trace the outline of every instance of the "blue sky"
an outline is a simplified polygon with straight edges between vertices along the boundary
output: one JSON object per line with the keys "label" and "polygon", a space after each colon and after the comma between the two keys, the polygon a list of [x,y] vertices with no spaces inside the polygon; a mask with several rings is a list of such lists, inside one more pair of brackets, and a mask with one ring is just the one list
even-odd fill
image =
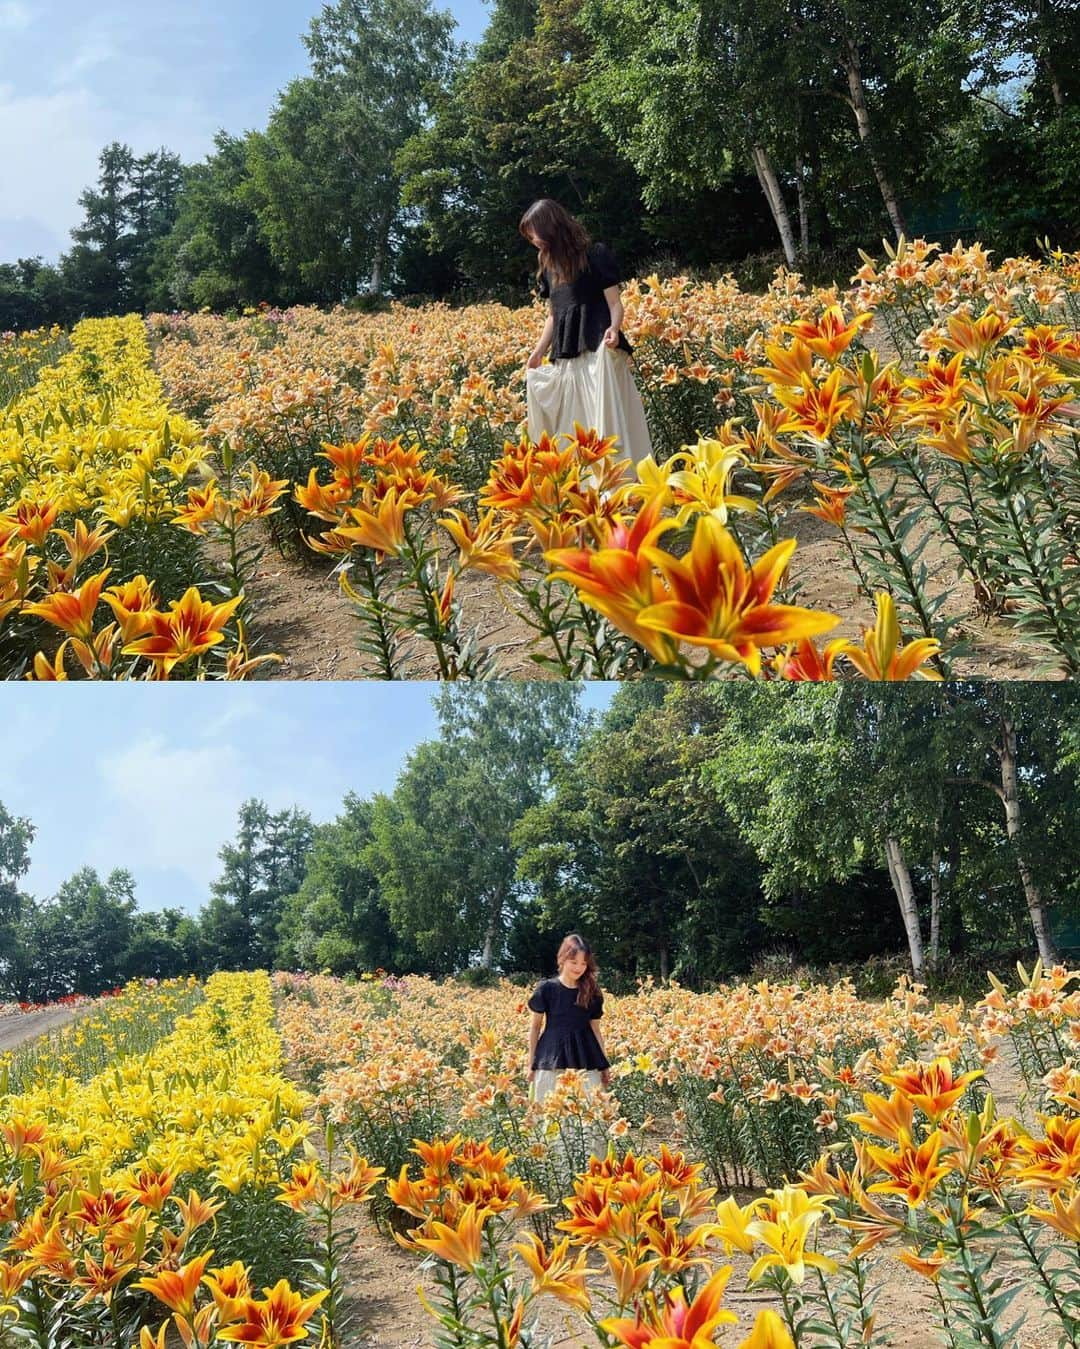
{"label": "blue sky", "polygon": [[[265,126],[277,92],[308,69],[301,36],[323,6],[320,0],[96,0],[0,0],[0,262],[38,254],[54,259],[69,246],[69,230],[82,218],[77,196],[97,178],[97,156],[104,145],[116,139],[144,154],[163,145],[193,162],[210,152],[214,133],[221,127],[234,134]],[[436,7],[449,10],[458,21],[457,39],[474,43],[482,34],[490,11],[483,0],[437,0]]]}
{"label": "blue sky", "polygon": [[[255,796],[277,811],[297,804],[321,823],[334,817],[347,790],[363,796],[392,788],[405,757],[416,744],[438,733],[431,700],[435,685],[421,683],[264,683],[243,686],[122,684],[6,685],[3,692],[5,753],[0,757],[0,801],[12,816],[29,818],[38,830],[31,850],[32,866],[20,887],[43,900],[82,865],[92,866],[102,875],[123,866],[135,876],[140,908],[174,906],[197,912],[220,870],[218,850],[234,838],[238,809],[244,800]],[[614,684],[585,685],[584,706],[606,707]]]}

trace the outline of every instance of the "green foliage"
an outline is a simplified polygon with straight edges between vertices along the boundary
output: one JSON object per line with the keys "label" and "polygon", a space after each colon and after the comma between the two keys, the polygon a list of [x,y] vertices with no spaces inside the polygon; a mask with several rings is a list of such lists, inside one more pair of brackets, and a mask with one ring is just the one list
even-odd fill
{"label": "green foliage", "polygon": [[[940,958],[926,965],[927,982],[945,996],[981,994],[987,967],[1006,975],[1018,956],[1031,960],[1033,903],[1066,945],[1080,915],[1080,843],[1075,826],[1080,747],[1075,686],[1066,684],[762,685],[729,682],[675,687],[646,680],[621,686],[600,720],[582,716],[579,687],[558,682],[442,686],[435,696],[441,730],[408,757],[391,792],[364,799],[349,792],[336,819],[318,827],[298,809],[272,813],[259,800],[244,803],[235,840],[221,848],[222,873],[202,914],[137,912],[130,875],[82,870],[44,902],[20,894],[34,826],[0,810],[0,999],[43,1000],[75,991],[95,993],[131,977],[277,965],[346,975],[377,969],[463,975],[482,987],[497,969],[548,975],[561,936],[578,929],[598,950],[605,989],[630,992],[640,976],[674,977],[690,987],[713,987],[731,975],[828,982],[850,973],[864,997],[885,994],[903,968],[906,931],[884,845],[890,838],[906,862],[924,946],[936,895]],[[1016,782],[1011,826],[1002,764],[1015,754]],[[393,996],[381,984],[371,998]]]}
{"label": "green foliage", "polygon": [[312,846],[313,824],[307,813],[295,808],[272,814],[261,800],[248,800],[239,811],[239,833],[235,844],[225,844],[218,853],[223,865],[222,874],[212,887],[212,898],[201,918],[201,938],[210,969],[255,969],[271,967],[278,940],[278,928],[286,898],[296,892],[302,883],[306,860]]}
{"label": "green foliage", "polygon": [[408,759],[392,795],[375,797],[372,825],[375,843],[371,858],[396,928],[412,935],[429,969],[446,973],[477,958],[489,967],[502,957],[510,914],[528,890],[517,874],[518,853],[511,836],[515,822],[545,795],[552,774],[571,751],[580,730],[579,688],[566,684],[493,683],[443,686],[435,696],[443,738],[420,745]]}
{"label": "green foliage", "polygon": [[531,257],[514,232],[521,210],[541,194],[558,197],[636,273],[739,265],[740,278],[758,288],[769,278],[780,239],[760,171],[767,163],[786,206],[798,268],[815,280],[845,279],[856,246],[870,247],[899,220],[916,230],[977,236],[998,254],[1031,250],[1045,234],[1067,249],[1080,243],[1080,208],[1074,186],[1080,165],[1080,12],[1070,0],[885,0],[874,6],[840,0],[492,0],[487,32],[471,51],[454,46],[451,16],[424,0],[341,0],[322,7],[305,37],[311,70],[281,90],[266,126],[242,136],[221,132],[205,162],[184,167],[167,149],[141,155],[115,142],[102,150],[98,181],[80,196],[84,217],[58,266],[30,258],[0,265],[0,331],[130,309],[330,302],[366,292],[522,300],[532,282]]}

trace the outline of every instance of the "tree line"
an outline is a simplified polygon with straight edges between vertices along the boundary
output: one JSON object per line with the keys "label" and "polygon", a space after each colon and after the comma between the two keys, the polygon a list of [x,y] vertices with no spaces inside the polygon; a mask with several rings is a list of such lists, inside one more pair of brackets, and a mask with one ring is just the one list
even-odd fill
{"label": "tree line", "polygon": [[240,135],[222,129],[204,162],[186,165],[165,148],[140,156],[119,143],[102,150],[98,183],[80,196],[84,217],[58,265],[33,258],[0,265],[0,331],[115,312],[340,302],[382,294],[523,300],[534,264],[514,225],[536,196],[554,195],[619,252],[628,270],[733,268],[758,285],[780,260],[824,279],[847,279],[856,246],[873,249],[886,234],[964,235],[1004,252],[1032,251],[1043,235],[1066,247],[1080,246],[1080,8],[1071,0],[724,0],[494,0],[484,37],[472,47],[454,42],[452,16],[426,0],[341,0],[324,6],[303,38],[310,69],[278,94],[265,128]]}
{"label": "tree line", "polygon": [[608,978],[673,977],[698,987],[746,972],[765,955],[822,967],[901,955],[918,977],[949,978],[950,968],[1038,953],[1048,961],[1080,943],[1080,840],[1076,835],[1080,734],[1076,693],[1066,684],[760,687],[724,683],[672,688],[653,682],[622,686],[602,716],[584,714],[576,686],[502,683],[437,691],[439,734],[410,753],[391,792],[346,796],[335,820],[317,824],[299,806],[273,813],[258,799],[242,804],[235,837],[220,852],[221,872],[199,913],[140,911],[129,873],[81,870],[48,899],[34,900],[17,886],[28,866],[34,826],[0,808],[0,999],[44,1000],[72,992],[95,993],[131,977],[275,967],[346,974],[375,969],[448,975],[467,970],[537,973],[549,969],[561,935],[582,930],[598,948]]}

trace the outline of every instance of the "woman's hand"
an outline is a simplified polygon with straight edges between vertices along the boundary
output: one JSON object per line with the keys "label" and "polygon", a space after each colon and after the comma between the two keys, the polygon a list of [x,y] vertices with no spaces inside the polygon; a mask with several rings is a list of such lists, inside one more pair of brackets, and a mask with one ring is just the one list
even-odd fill
{"label": "woman's hand", "polygon": [[544,358],[544,352],[536,348],[531,354],[528,359],[526,366],[527,369],[534,369],[538,368],[542,365]]}
{"label": "woman's hand", "polygon": [[603,338],[604,345],[611,348],[617,347],[619,342],[619,329],[613,326],[607,329]]}
{"label": "woman's hand", "polygon": [[609,1068],[601,1071],[601,1083],[604,1089],[608,1089],[610,1087],[611,1079],[611,1070]]}
{"label": "woman's hand", "polygon": [[536,1070],[530,1068],[526,1074],[526,1081],[531,1085],[535,1080],[536,1074]]}

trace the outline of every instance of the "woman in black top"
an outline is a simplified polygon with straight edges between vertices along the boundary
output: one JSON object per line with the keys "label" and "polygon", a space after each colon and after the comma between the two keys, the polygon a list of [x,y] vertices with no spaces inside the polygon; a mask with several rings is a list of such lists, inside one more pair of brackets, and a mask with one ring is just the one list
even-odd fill
{"label": "woman in black top", "polygon": [[544,432],[553,437],[572,434],[575,422],[598,431],[602,436],[618,436],[618,450],[636,463],[651,453],[651,442],[640,396],[629,366],[632,348],[620,328],[623,316],[618,263],[609,247],[591,240],[583,227],[559,203],[547,198],[534,202],[520,221],[520,233],[537,248],[539,294],[550,303],[547,321],[526,366],[526,381],[529,437],[536,442]]}
{"label": "woman in black top", "polygon": [[528,1080],[533,1085],[535,1099],[542,1100],[553,1088],[560,1074],[571,1068],[583,1072],[587,1085],[593,1089],[610,1085],[610,1066],[606,1056],[599,1021],[603,1013],[603,996],[598,986],[596,961],[587,942],[576,934],[570,934],[561,944],[557,958],[558,976],[539,983],[527,1004],[532,1014],[529,1033]]}

